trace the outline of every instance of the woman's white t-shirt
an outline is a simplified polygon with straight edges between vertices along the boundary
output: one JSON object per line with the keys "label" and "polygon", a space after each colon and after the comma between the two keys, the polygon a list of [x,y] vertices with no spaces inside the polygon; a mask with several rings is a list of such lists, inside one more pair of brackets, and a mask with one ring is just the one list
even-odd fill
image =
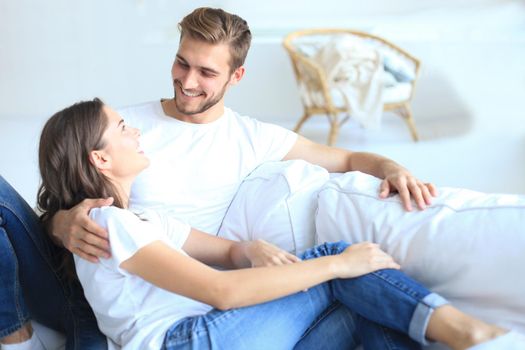
{"label": "woman's white t-shirt", "polygon": [[90,210],[90,217],[108,231],[112,257],[108,259],[100,259],[100,263],[91,263],[75,255],[76,270],[86,297],[94,312],[101,331],[125,349],[160,349],[166,332],[172,324],[185,317],[204,314],[211,310],[211,306],[199,302],[164,290],[120,268],[120,264],[131,257],[141,248],[155,241],[161,241],[184,254],[182,247],[191,230],[190,226],[170,217],[146,209],[137,215],[130,211],[113,207],[103,207]]}

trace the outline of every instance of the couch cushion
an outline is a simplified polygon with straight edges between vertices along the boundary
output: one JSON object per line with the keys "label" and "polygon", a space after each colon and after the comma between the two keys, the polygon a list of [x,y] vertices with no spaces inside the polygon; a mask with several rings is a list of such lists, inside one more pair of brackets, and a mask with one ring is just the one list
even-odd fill
{"label": "couch cushion", "polygon": [[407,212],[401,206],[399,196],[395,195],[383,200],[378,198],[379,179],[359,172],[351,172],[329,181],[319,193],[319,206],[316,218],[317,242],[345,240],[351,242],[370,241],[377,242],[401,264],[404,271],[433,291],[441,294],[461,309],[483,319],[525,332],[525,280],[524,276],[525,256],[525,196],[481,193],[462,189],[440,188],[440,195],[427,210]]}
{"label": "couch cushion", "polygon": [[321,187],[329,178],[329,174],[325,169],[300,160],[280,162],[269,162],[261,165],[255,170],[243,181],[228,210],[219,231],[219,236],[239,241],[248,240],[263,239],[295,254],[299,254],[314,245],[315,223],[314,219],[317,206],[317,194]]}

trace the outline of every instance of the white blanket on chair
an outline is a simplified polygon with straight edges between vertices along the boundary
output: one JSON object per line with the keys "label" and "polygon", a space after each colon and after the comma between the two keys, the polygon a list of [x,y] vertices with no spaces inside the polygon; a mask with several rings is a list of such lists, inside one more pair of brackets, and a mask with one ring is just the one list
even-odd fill
{"label": "white blanket on chair", "polygon": [[[342,100],[351,111],[351,115],[365,128],[376,128],[380,125],[383,107],[383,84],[382,80],[383,68],[381,55],[372,47],[359,39],[348,36],[338,36],[329,42],[318,51],[313,58],[319,63],[325,72],[334,101]],[[333,96],[338,94],[341,96]]]}

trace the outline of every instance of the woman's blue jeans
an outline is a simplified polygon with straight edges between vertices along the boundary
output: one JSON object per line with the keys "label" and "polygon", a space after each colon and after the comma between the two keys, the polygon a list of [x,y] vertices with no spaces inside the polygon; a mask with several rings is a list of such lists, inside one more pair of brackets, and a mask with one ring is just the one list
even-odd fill
{"label": "woman's blue jeans", "polygon": [[[164,343],[165,349],[339,349],[351,349],[357,344],[361,343],[365,349],[420,349],[421,345],[426,343],[425,334],[428,322],[434,309],[447,303],[443,298],[429,291],[400,271],[391,269],[377,271],[357,278],[333,280],[292,295],[258,305],[225,311],[213,310],[204,315],[186,318],[174,324],[167,332]],[[302,258],[308,259],[341,253],[349,244],[341,243],[324,243],[305,252]],[[336,334],[330,336],[330,327],[335,327],[340,331],[349,333],[346,338]],[[343,304],[347,309],[346,313],[339,308]],[[334,313],[340,318],[337,325]],[[325,315],[332,313],[331,317],[325,320]],[[318,328],[324,328],[324,332],[318,332]],[[349,343],[341,344],[342,339]]]}
{"label": "woman's blue jeans", "polygon": [[40,227],[36,214],[14,189],[0,175],[0,339],[21,328],[30,318],[66,335],[66,349],[107,349],[106,337],[99,331],[94,315],[85,298],[79,282],[67,278],[58,272],[60,248],[54,245]]}

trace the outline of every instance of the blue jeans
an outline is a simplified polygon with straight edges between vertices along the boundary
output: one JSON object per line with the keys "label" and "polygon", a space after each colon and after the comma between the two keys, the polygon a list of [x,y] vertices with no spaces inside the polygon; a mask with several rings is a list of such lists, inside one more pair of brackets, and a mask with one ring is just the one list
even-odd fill
{"label": "blue jeans", "polygon": [[[425,334],[429,319],[434,309],[447,303],[443,298],[429,291],[399,271],[390,269],[377,271],[357,278],[332,280],[298,293],[272,301],[252,306],[225,311],[213,310],[204,315],[186,318],[176,323],[167,331],[164,343],[164,349],[324,349],[340,349],[360,343],[367,349],[420,349],[420,344],[426,344]],[[349,245],[341,242],[324,244],[309,250],[302,255],[303,260],[340,253]],[[328,337],[316,331],[317,326],[327,329],[326,325],[345,328],[351,333],[350,344],[341,344],[340,336]],[[320,321],[320,317],[330,309],[335,309],[346,326],[342,327],[332,322],[334,317]],[[349,310],[346,314],[337,310],[340,303]]]}
{"label": "blue jeans", "polygon": [[58,272],[59,259],[62,248],[55,246],[41,228],[34,212],[15,190],[0,175],[0,339],[16,331],[31,319],[66,335],[66,349],[107,349],[106,337],[99,331],[94,315],[85,298],[79,282],[67,278]]}

